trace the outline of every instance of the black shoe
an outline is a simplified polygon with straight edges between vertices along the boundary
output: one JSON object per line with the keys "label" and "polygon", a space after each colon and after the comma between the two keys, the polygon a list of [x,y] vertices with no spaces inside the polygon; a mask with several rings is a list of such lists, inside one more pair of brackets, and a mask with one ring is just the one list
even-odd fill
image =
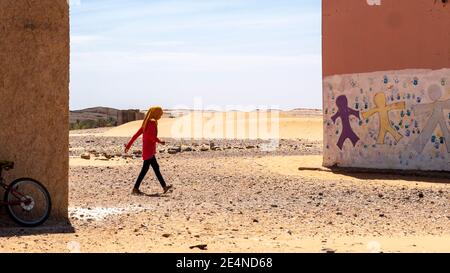
{"label": "black shoe", "polygon": [[141,196],[145,194],[138,189],[135,188],[133,189],[131,194],[137,196]]}
{"label": "black shoe", "polygon": [[164,187],[164,195],[166,193],[174,187],[171,185],[168,186]]}

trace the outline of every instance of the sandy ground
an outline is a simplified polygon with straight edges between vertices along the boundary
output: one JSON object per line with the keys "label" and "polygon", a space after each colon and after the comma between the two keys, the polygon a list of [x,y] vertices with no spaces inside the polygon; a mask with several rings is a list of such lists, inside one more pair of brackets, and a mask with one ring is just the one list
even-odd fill
{"label": "sandy ground", "polygon": [[[70,139],[70,223],[73,228],[48,226],[33,230],[17,228],[0,227],[0,251],[7,252],[259,252],[450,252],[450,184],[443,179],[367,174],[339,174],[321,171],[299,171],[299,167],[320,168],[322,144],[320,139],[293,138],[274,143],[263,140],[212,140],[183,141],[167,138],[168,145],[159,147],[158,157],[162,172],[168,182],[175,186],[174,192],[161,196],[161,188],[150,171],[141,189],[149,195],[140,197],[131,196],[130,191],[142,164],[142,159],[117,157],[107,160],[101,154],[119,154],[128,137],[121,137],[117,132],[108,137],[109,129],[72,132]],[[168,147],[179,146],[192,148],[176,154],[168,154]],[[79,159],[80,155],[89,150],[92,155],[90,160]],[[200,244],[207,244],[207,250],[189,248]],[[135,125],[130,124],[119,129],[135,130]],[[141,142],[135,144],[135,150],[139,150]],[[200,147],[214,148],[202,151]],[[8,221],[5,215],[1,220]],[[268,144],[274,149],[267,149]]]}

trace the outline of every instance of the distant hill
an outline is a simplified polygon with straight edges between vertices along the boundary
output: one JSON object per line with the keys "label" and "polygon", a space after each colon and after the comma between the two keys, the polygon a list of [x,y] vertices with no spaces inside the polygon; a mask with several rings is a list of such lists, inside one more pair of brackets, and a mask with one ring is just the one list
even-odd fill
{"label": "distant hill", "polygon": [[119,110],[117,109],[105,107],[92,107],[94,108],[89,108],[80,110],[70,111],[70,116],[69,121],[72,125],[72,123],[76,123],[78,121],[80,122],[89,120],[94,121],[100,120],[101,119],[105,120],[112,119],[116,120],[117,118],[117,114]]}
{"label": "distant hill", "polygon": [[287,112],[294,116],[322,116],[323,114],[323,113],[322,109],[306,109],[298,108]]}
{"label": "distant hill", "polygon": [[98,128],[103,127],[111,127],[138,120],[144,119],[145,113],[138,109],[121,110],[107,107],[94,107],[85,109],[70,111],[70,115],[69,120],[71,130],[84,129]]}

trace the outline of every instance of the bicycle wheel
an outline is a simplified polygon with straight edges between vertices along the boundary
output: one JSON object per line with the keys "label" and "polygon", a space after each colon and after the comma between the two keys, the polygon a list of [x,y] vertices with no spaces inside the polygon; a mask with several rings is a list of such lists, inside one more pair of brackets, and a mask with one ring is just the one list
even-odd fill
{"label": "bicycle wheel", "polygon": [[5,193],[4,200],[7,205],[7,211],[10,217],[17,223],[23,226],[30,227],[35,227],[44,223],[49,217],[51,210],[51,201],[50,196],[46,188],[39,182],[33,179],[27,178],[21,178],[11,183],[8,189]]}

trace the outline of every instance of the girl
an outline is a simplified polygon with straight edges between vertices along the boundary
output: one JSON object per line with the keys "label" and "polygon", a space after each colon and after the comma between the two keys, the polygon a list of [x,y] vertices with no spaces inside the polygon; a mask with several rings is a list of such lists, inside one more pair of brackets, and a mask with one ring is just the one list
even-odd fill
{"label": "girl", "polygon": [[143,134],[143,157],[144,163],[142,169],[133,189],[132,194],[135,195],[143,195],[139,188],[142,182],[148,171],[151,165],[163,189],[164,193],[167,193],[172,187],[171,185],[167,186],[161,173],[159,166],[155,156],[156,152],[156,144],[159,143],[165,146],[165,142],[160,140],[157,136],[158,134],[157,130],[158,120],[162,118],[163,113],[163,109],[160,107],[151,107],[147,113],[143,123],[141,127],[125,147],[125,153],[127,153],[133,144],[140,135]]}

